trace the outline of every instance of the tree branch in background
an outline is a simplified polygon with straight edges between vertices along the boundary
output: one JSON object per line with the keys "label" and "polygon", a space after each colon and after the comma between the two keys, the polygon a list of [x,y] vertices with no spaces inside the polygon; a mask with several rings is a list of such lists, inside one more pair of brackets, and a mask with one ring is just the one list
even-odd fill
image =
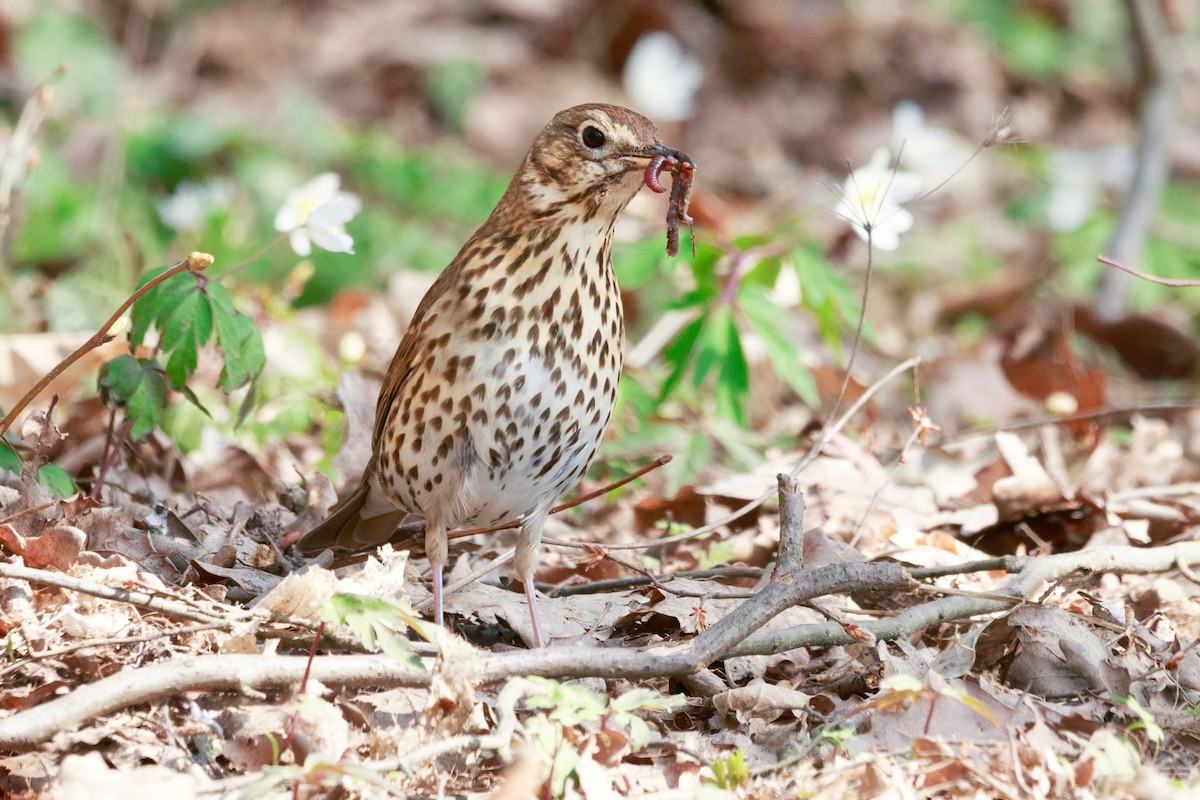
{"label": "tree branch in background", "polygon": [[[1127,263],[1140,261],[1151,224],[1158,210],[1168,171],[1165,143],[1170,127],[1177,115],[1179,83],[1171,37],[1160,3],[1152,0],[1123,0],[1128,16],[1137,70],[1140,105],[1138,121],[1139,133],[1134,174],[1114,234],[1107,249],[1113,259]],[[1104,273],[1095,306],[1096,317],[1103,322],[1111,322],[1125,316],[1131,283],[1131,275],[1110,270]]]}

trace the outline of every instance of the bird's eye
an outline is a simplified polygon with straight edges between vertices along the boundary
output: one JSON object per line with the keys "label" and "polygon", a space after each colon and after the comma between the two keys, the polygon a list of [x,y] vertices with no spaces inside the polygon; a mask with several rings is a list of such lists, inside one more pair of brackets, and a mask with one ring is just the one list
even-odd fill
{"label": "bird's eye", "polygon": [[603,132],[598,128],[593,125],[589,125],[581,131],[581,140],[586,147],[593,149],[597,149],[603,146],[606,142],[606,138]]}

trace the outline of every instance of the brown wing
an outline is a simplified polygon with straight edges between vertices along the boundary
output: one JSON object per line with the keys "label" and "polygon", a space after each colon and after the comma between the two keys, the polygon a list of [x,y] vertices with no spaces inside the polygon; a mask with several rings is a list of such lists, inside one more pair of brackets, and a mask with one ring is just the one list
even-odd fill
{"label": "brown wing", "polygon": [[392,406],[412,374],[413,357],[421,347],[426,327],[426,318],[435,302],[447,292],[461,270],[462,254],[473,241],[474,236],[433,284],[422,299],[407,330],[392,359],[377,404],[373,435],[373,448],[371,458],[357,487],[331,510],[327,519],[305,534],[297,544],[297,549],[303,554],[314,555],[326,549],[349,553],[372,549],[388,541],[406,513],[384,499],[371,480],[378,465],[386,427]]}

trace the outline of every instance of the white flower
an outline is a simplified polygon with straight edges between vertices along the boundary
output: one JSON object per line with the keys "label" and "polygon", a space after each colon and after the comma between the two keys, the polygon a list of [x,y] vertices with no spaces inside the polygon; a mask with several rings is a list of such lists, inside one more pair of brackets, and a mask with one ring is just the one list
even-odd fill
{"label": "white flower", "polygon": [[1055,232],[1070,232],[1078,229],[1094,215],[1105,189],[1123,189],[1131,183],[1135,157],[1129,147],[1115,146],[1097,150],[1058,150],[1050,155],[1047,172],[1048,189],[1046,200],[1046,216],[1049,227]]}
{"label": "white flower", "polygon": [[332,252],[353,253],[353,239],[346,232],[344,227],[361,209],[361,200],[352,193],[340,191],[340,176],[328,171],[289,193],[274,220],[275,229],[289,234],[289,241],[295,253],[303,257],[311,254],[313,245]]}
{"label": "white flower", "polygon": [[851,223],[857,235],[882,250],[893,250],[898,247],[900,234],[908,231],[913,226],[913,216],[901,205],[918,195],[921,184],[920,178],[914,174],[902,171],[890,166],[891,156],[888,148],[878,148],[866,166],[852,172],[840,189],[841,200],[834,212]]}
{"label": "white flower", "polygon": [[923,111],[916,103],[904,99],[894,106],[892,116],[892,151],[898,154],[896,159],[906,170],[917,173],[927,185],[935,185],[946,179],[964,166],[971,157],[971,151],[959,137],[941,128],[928,125]]}
{"label": "white flower", "polygon": [[221,178],[199,182],[184,180],[179,183],[172,194],[156,203],[156,207],[160,217],[166,225],[177,231],[196,231],[203,227],[213,214],[228,207],[234,195],[234,185],[230,180]]}
{"label": "white flower", "polygon": [[692,116],[695,93],[704,78],[701,66],[684,52],[677,38],[666,31],[653,31],[640,37],[627,57],[622,73],[625,90],[635,105],[651,117],[666,122],[679,121]]}

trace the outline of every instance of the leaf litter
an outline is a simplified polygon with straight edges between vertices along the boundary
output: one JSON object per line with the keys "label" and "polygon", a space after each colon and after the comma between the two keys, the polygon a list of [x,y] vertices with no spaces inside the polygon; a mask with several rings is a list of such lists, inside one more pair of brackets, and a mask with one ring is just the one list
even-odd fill
{"label": "leaf litter", "polygon": [[[795,796],[1171,796],[1171,779],[1196,784],[1195,709],[1200,698],[1200,584],[1183,568],[1145,575],[1075,571],[1006,612],[934,624],[896,642],[859,641],[723,660],[693,679],[586,679],[547,689],[554,702],[519,704],[518,734],[501,749],[450,749],[400,780],[404,790],[530,796],[548,779],[562,796]],[[200,654],[303,654],[328,597],[335,592],[423,601],[422,559],[390,555],[332,572],[299,563],[286,546],[333,504],[332,486],[312,468],[324,456],[319,430],[273,440],[215,433],[187,454],[155,432],[120,454],[94,507],[77,497],[58,500],[27,471],[3,486],[0,526],[2,565],[34,567],[76,583],[76,589],[0,576],[0,626],[8,646],[0,693],[0,722],[113,674]],[[1200,422],[1195,412],[1123,419],[1124,428],[1082,423],[1060,439],[1039,431],[978,437],[957,447],[899,452],[908,432],[902,391],[874,403],[868,424],[834,439],[799,477],[808,508],[804,550],[807,567],[882,559],[934,570],[999,555],[1060,553],[1111,545],[1152,548],[1192,537],[1200,508],[1195,458]],[[401,757],[459,734],[486,735],[502,728],[504,686],[477,686],[426,659],[440,679],[434,689],[328,689],[188,693],[114,712],[57,734],[37,751],[0,755],[1,791],[31,797],[53,788],[64,796],[122,796],[149,791],[237,795],[241,777],[283,790],[292,781],[341,782],[355,762]],[[769,577],[780,528],[769,509],[708,536],[656,546],[650,562],[622,550],[581,560],[576,551],[552,550],[543,566],[547,631],[556,646],[677,648],[741,606],[728,591],[750,594]],[[933,418],[949,432],[968,429],[974,420],[1025,417],[1063,390],[1096,409],[1115,388],[1055,322],[1038,317],[1026,326],[998,326],[976,353],[938,356],[925,390],[942,405]],[[639,490],[554,521],[553,536],[619,545],[706,524],[748,503],[795,463],[807,445],[806,411],[764,390],[747,416],[790,437],[755,471],[711,462],[678,494],[655,475]],[[789,184],[779,153],[809,150],[850,127],[844,118],[809,114],[794,96],[741,105],[732,93],[712,102],[739,107],[696,133],[701,145],[761,137],[733,156],[705,164],[705,181],[772,191]],[[101,456],[103,414],[64,376],[54,425],[36,417],[23,432],[32,450],[80,475],[94,474]],[[478,645],[502,651],[528,639],[524,599],[494,572],[446,598],[452,621]],[[885,596],[862,590],[786,611],[765,630],[826,624],[839,630],[919,609],[927,593]],[[862,25],[858,48],[821,46],[822,22],[814,18],[803,31],[784,22],[755,49],[800,61],[808,44],[832,80],[858,81],[877,29]],[[216,48],[220,37],[258,36],[268,20],[233,6],[185,33],[223,69],[224,92],[263,94],[244,78],[259,63]],[[400,39],[364,47],[393,79],[471,25],[443,19],[389,30]],[[362,420],[372,416],[370,390],[347,379],[337,391],[352,428],[338,468],[349,473],[362,458]],[[598,593],[568,593],[598,579],[704,569],[727,561],[759,574],[726,579],[665,577]],[[35,380],[67,349],[57,334],[32,342],[3,336],[0,348],[28,361]],[[513,80],[487,85],[479,106],[536,108],[547,85]],[[511,539],[478,536],[457,546],[451,581],[498,556]],[[928,579],[948,591],[991,593],[1007,580],[997,564],[990,570]],[[951,53],[974,52],[921,14],[892,24]],[[298,337],[287,322],[265,318],[268,363],[296,365],[284,345]],[[476,30],[493,68],[525,63],[527,48]],[[524,135],[466,116],[467,136],[512,151]],[[723,209],[701,194],[695,213],[706,225],[738,227],[755,209]],[[380,23],[368,13],[338,18],[336,36],[356,42]],[[338,101],[366,106],[380,102],[357,76]],[[79,586],[142,593],[158,605],[94,596]],[[538,4],[500,3],[492,10],[528,24]],[[282,24],[302,52],[303,12],[291,10]],[[1106,330],[1095,335],[1124,352],[1135,333]],[[687,221],[686,189],[675,177],[672,212]],[[330,46],[304,55],[343,63],[351,48]],[[681,708],[655,707],[642,693],[687,697]],[[365,773],[347,784],[360,796],[382,795]],[[418,135],[432,129],[416,112],[397,123]],[[931,70],[921,53],[901,52],[898,62]],[[897,322],[883,317],[881,340],[895,343]],[[343,630],[332,649],[351,650],[355,640]],[[346,320],[320,321],[335,340]],[[771,366],[748,347],[751,371]],[[336,777],[310,764],[348,764]],[[975,88],[974,103],[989,103],[988,88]],[[961,89],[967,78],[943,74],[941,79]],[[185,337],[179,358],[194,357]]]}

